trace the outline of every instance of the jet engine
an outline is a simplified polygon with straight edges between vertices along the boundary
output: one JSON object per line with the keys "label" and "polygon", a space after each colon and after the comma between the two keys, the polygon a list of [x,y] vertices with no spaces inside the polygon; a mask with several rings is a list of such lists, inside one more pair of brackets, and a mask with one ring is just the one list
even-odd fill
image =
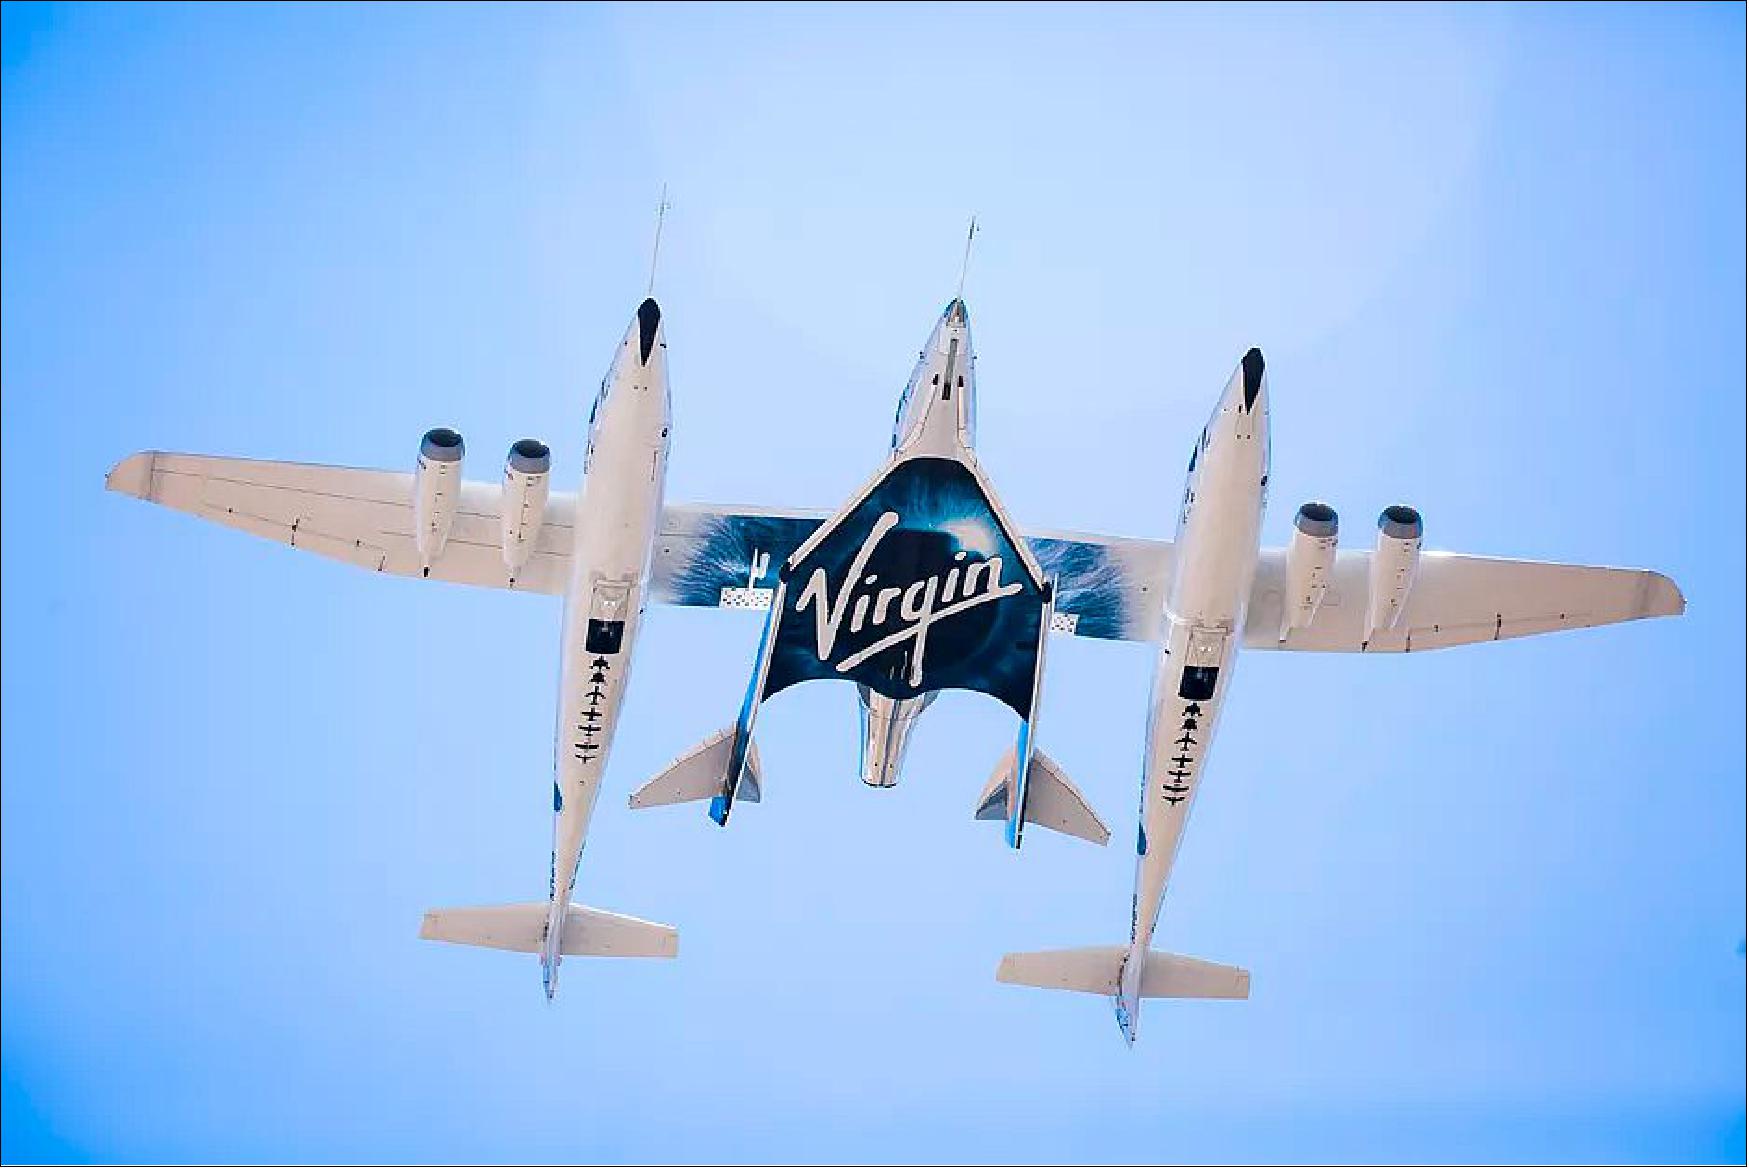
{"label": "jet engine", "polygon": [[512,578],[523,568],[532,552],[541,526],[549,492],[551,460],[549,447],[537,440],[525,437],[512,445],[507,457],[500,504],[503,561]]}
{"label": "jet engine", "polygon": [[429,575],[431,564],[443,553],[458,506],[462,482],[462,466],[465,448],[461,435],[452,429],[440,427],[428,431],[421,440],[414,487],[414,527],[415,541],[425,575]]}
{"label": "jet engine", "polygon": [[1366,641],[1398,624],[1414,581],[1422,543],[1423,523],[1419,511],[1404,505],[1394,505],[1384,509],[1378,520],[1379,535],[1371,566]]}
{"label": "jet engine", "polygon": [[1325,503],[1314,501],[1301,505],[1294,518],[1295,531],[1288,551],[1282,624],[1278,640],[1285,641],[1292,631],[1309,626],[1325,596],[1335,564],[1339,522],[1336,510]]}

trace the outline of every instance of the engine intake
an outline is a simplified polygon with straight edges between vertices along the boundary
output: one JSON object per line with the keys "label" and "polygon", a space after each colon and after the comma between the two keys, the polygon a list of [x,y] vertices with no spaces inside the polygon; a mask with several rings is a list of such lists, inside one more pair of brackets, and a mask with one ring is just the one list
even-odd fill
{"label": "engine intake", "polygon": [[1417,510],[1406,505],[1393,505],[1384,509],[1380,516],[1378,525],[1381,532],[1390,538],[1420,540],[1423,534],[1424,527],[1422,517]]}
{"label": "engine intake", "polygon": [[1363,647],[1379,634],[1393,629],[1398,625],[1413,585],[1421,549],[1424,527],[1421,515],[1416,509],[1403,505],[1393,505],[1384,509],[1378,520],[1379,533],[1370,573],[1367,631]]}
{"label": "engine intake", "polygon": [[1335,564],[1339,525],[1338,513],[1328,504],[1315,501],[1301,505],[1294,518],[1295,532],[1288,550],[1282,623],[1278,640],[1285,642],[1292,632],[1310,625],[1325,597]]}
{"label": "engine intake", "polygon": [[543,520],[545,507],[548,499],[551,463],[550,448],[537,440],[525,437],[512,445],[507,457],[501,495],[501,539],[503,559],[512,581],[525,565],[534,549]]}
{"label": "engine intake", "polygon": [[425,575],[429,575],[431,564],[440,557],[447,542],[459,503],[465,445],[461,435],[453,429],[440,427],[428,431],[421,440],[414,484],[414,526],[415,542]]}

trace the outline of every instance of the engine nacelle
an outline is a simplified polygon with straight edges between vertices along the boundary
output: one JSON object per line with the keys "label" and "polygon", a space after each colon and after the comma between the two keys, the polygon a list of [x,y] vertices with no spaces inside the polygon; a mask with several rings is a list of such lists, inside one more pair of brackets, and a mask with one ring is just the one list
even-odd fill
{"label": "engine nacelle", "polygon": [[503,560],[512,578],[522,569],[531,555],[540,530],[549,493],[551,460],[549,447],[537,440],[525,438],[513,444],[507,457],[500,504]]}
{"label": "engine nacelle", "polygon": [[1292,631],[1309,626],[1326,594],[1335,564],[1339,522],[1336,510],[1325,503],[1314,501],[1301,505],[1294,518],[1295,531],[1288,550],[1282,623],[1278,640],[1285,641]]}
{"label": "engine nacelle", "polygon": [[1379,633],[1395,628],[1404,610],[1414,581],[1422,543],[1423,523],[1419,511],[1404,505],[1394,505],[1384,509],[1378,520],[1379,533],[1370,573],[1366,642]]}
{"label": "engine nacelle", "polygon": [[414,528],[415,542],[426,576],[446,545],[459,503],[462,483],[462,467],[465,448],[461,435],[452,429],[440,427],[428,431],[421,440],[414,487]]}

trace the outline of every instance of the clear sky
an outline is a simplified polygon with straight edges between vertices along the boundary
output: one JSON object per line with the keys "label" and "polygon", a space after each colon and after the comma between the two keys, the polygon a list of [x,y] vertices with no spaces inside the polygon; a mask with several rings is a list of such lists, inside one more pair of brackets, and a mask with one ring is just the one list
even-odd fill
{"label": "clear sky", "polygon": [[[3,266],[3,1156],[8,1160],[1739,1160],[1745,1157],[1745,19],[1742,5],[1524,8],[676,7],[5,7]],[[586,403],[644,289],[654,200],[665,181],[673,200],[660,275],[676,397],[670,498],[831,507],[875,467],[915,352],[954,285],[967,216],[983,223],[967,288],[980,360],[980,457],[1023,523],[1169,536],[1187,447],[1246,345],[1268,353],[1275,432],[1269,541],[1307,498],[1335,503],[1356,547],[1385,503],[1418,505],[1433,548],[1661,568],[1686,590],[1687,617],[1402,658],[1244,657],[1156,943],[1253,970],[1250,1003],[1150,1003],[1128,1051],[1103,1000],[995,984],[1003,951],[1124,940],[1134,854],[1034,832],[1017,856],[970,809],[1012,726],[994,702],[951,694],[927,713],[897,791],[856,783],[854,693],[827,685],[782,695],[761,716],[766,800],[718,831],[697,806],[631,814],[625,794],[734,713],[753,657],[757,618],[652,609],[578,891],[580,901],[679,925],[676,963],[568,963],[557,1003],[543,1002],[535,959],[418,941],[425,908],[538,899],[546,888],[558,603],[371,576],[103,492],[104,470],[141,447],[407,468],[427,426],[462,429],[474,477],[493,478],[512,439],[548,439],[564,486],[579,474]],[[1151,661],[1143,646],[1053,642],[1041,740],[1129,840]]]}

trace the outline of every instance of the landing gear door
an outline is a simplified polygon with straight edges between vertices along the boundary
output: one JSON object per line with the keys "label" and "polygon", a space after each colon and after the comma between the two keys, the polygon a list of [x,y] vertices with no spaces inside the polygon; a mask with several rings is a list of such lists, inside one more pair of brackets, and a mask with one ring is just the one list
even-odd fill
{"label": "landing gear door", "polygon": [[589,653],[603,656],[621,653],[631,593],[630,581],[601,580],[596,582],[592,594],[587,630],[586,649]]}
{"label": "landing gear door", "polygon": [[1195,667],[1220,667],[1231,632],[1223,629],[1210,629],[1196,628],[1191,632],[1186,651],[1186,664]]}
{"label": "landing gear door", "polygon": [[1217,687],[1220,669],[1231,634],[1229,630],[1217,628],[1210,629],[1192,628],[1186,647],[1184,668],[1180,679],[1179,698],[1197,702],[1207,701],[1213,698]]}

